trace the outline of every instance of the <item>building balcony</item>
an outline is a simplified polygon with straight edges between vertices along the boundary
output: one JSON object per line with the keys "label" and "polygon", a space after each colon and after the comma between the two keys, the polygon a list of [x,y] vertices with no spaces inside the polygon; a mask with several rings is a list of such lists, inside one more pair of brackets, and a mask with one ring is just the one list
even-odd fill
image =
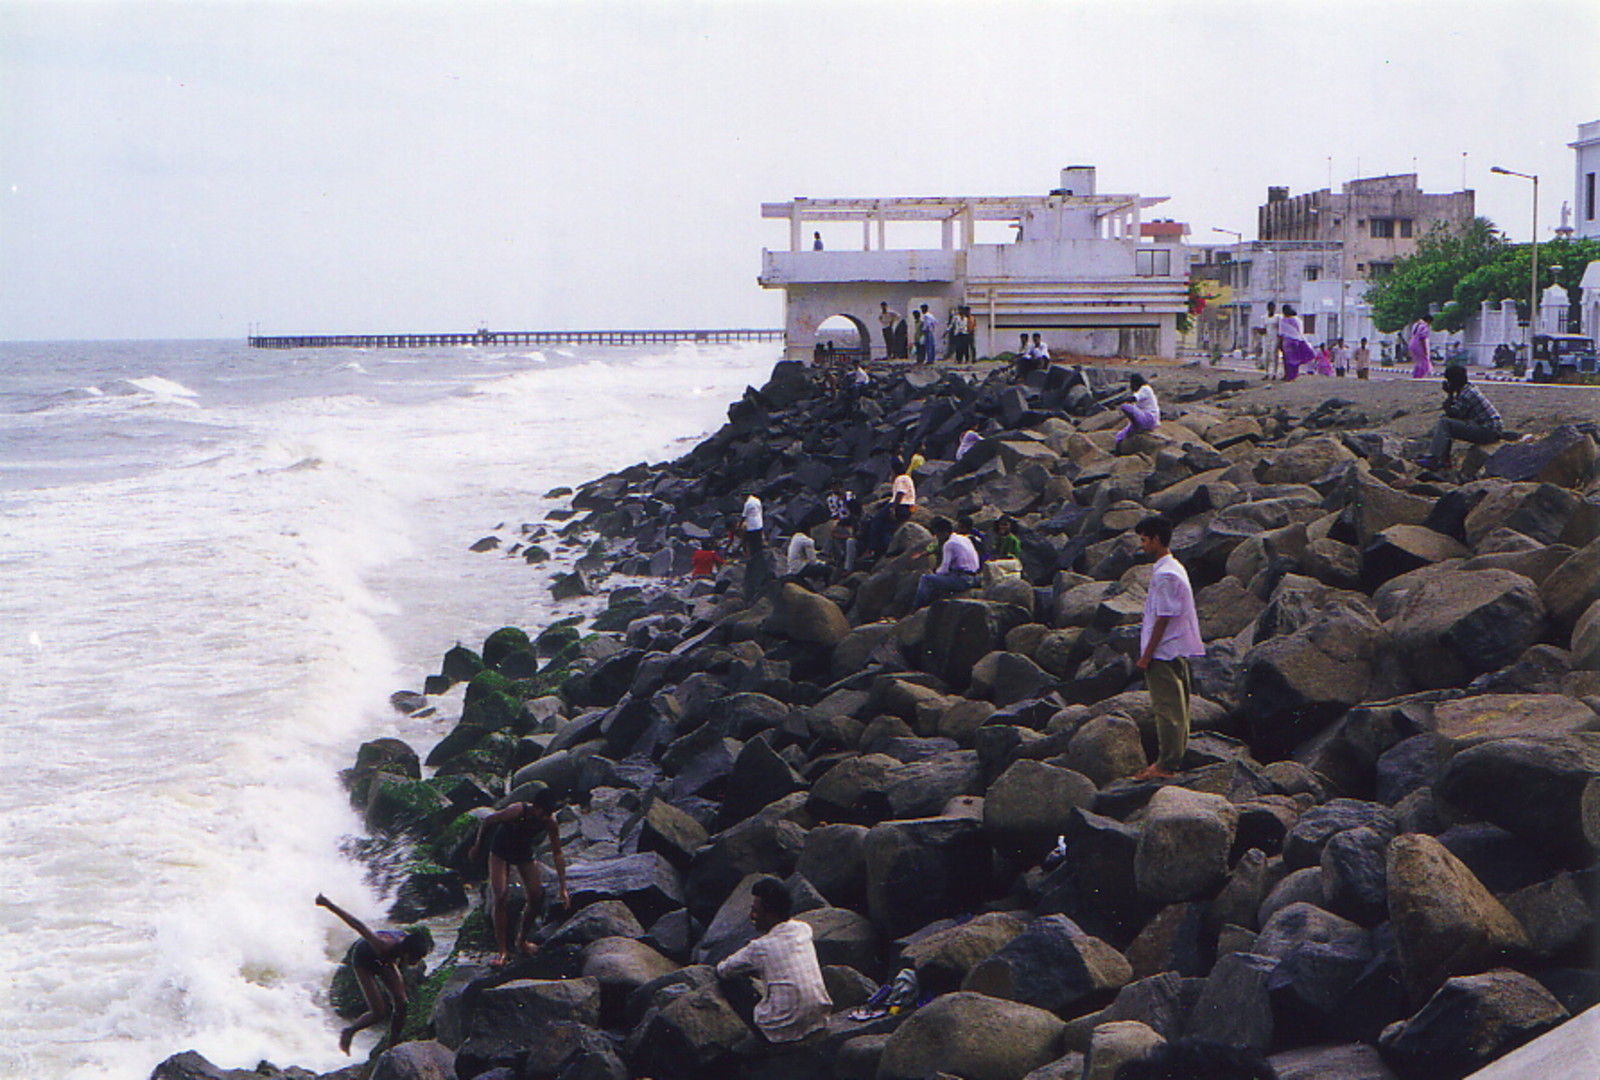
{"label": "building balcony", "polygon": [[909,250],[778,251],[764,250],[759,284],[768,288],[781,288],[792,285],[862,282],[877,283],[952,283],[964,272],[965,252],[959,250],[913,249]]}

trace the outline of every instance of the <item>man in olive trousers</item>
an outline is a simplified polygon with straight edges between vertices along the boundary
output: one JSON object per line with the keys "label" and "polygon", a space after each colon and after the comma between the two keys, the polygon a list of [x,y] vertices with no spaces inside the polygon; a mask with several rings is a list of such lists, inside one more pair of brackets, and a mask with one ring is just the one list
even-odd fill
{"label": "man in olive trousers", "polygon": [[1157,727],[1159,753],[1156,761],[1132,777],[1136,780],[1172,778],[1181,768],[1189,733],[1191,682],[1188,659],[1204,655],[1192,588],[1185,568],[1170,552],[1172,524],[1162,517],[1148,517],[1134,527],[1142,553],[1155,560],[1141,625],[1141,652],[1136,666],[1144,672]]}

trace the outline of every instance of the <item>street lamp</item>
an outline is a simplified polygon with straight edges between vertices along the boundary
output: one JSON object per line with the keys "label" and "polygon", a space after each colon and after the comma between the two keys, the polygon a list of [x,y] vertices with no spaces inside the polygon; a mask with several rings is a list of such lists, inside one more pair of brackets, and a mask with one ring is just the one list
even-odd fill
{"label": "street lamp", "polygon": [[[1236,302],[1230,301],[1228,308],[1228,333],[1231,340],[1236,343],[1234,347],[1240,347],[1241,338],[1244,338],[1243,344],[1248,344],[1248,307],[1244,316],[1240,317],[1241,327],[1232,326],[1234,316],[1238,314],[1236,308]],[[1237,247],[1243,247],[1242,232],[1219,227],[1210,227],[1212,231],[1232,236]],[[1236,277],[1233,267],[1230,263],[1228,280],[1231,288]],[[1241,283],[1240,291],[1244,291]]]}
{"label": "street lamp", "polygon": [[1538,222],[1538,191],[1539,179],[1536,174],[1528,174],[1495,166],[1490,171],[1495,174],[1514,176],[1531,180],[1533,185],[1533,229],[1530,239],[1530,244],[1532,260],[1530,278],[1530,301],[1527,336],[1527,369],[1530,379],[1533,371],[1533,348],[1535,329],[1535,320],[1538,309],[1538,255],[1537,244]]}

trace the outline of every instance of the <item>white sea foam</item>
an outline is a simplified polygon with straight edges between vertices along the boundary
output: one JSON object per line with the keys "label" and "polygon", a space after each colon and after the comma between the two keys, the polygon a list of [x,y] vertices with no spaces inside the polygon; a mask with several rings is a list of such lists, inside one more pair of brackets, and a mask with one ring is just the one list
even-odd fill
{"label": "white sea foam", "polygon": [[[343,1062],[323,996],[334,959],[352,935],[310,902],[320,889],[380,923],[384,909],[338,844],[360,826],[335,776],[363,739],[396,734],[425,751],[444,726],[395,715],[385,702],[392,689],[418,686],[455,639],[475,643],[500,624],[536,625],[554,610],[537,569],[466,549],[497,522],[538,521],[548,506],[537,493],[664,453],[674,439],[713,429],[746,383],[763,381],[771,346],[676,349],[669,364],[646,352],[618,350],[602,362],[543,364],[515,356],[489,381],[471,359],[386,353],[372,368],[401,378],[350,394],[336,361],[249,354],[213,382],[253,396],[218,403],[200,374],[221,361],[209,356],[121,380],[155,401],[190,401],[202,424],[160,426],[167,465],[108,480],[29,489],[7,498],[0,572],[0,723],[0,1016],[0,1077],[144,1077],[159,1058],[192,1046],[228,1068],[266,1059],[328,1070]],[[121,453],[123,424],[85,413],[78,419],[99,453]]]}

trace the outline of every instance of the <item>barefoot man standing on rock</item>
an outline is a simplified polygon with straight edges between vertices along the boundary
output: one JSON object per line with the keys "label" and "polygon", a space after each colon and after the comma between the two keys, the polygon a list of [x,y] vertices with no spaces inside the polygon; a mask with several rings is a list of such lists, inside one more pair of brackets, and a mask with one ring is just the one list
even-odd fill
{"label": "barefoot man standing on rock", "polygon": [[468,854],[470,860],[476,859],[487,830],[494,826],[495,832],[489,848],[488,868],[492,907],[492,917],[498,951],[494,966],[504,965],[510,957],[511,947],[507,945],[509,869],[514,866],[524,886],[524,904],[519,918],[514,948],[531,956],[536,947],[526,938],[529,928],[543,904],[544,894],[539,867],[532,857],[540,839],[548,839],[557,877],[559,905],[564,908],[570,904],[566,876],[566,863],[560,840],[553,796],[548,789],[541,789],[525,802],[514,802],[480,820],[477,836]]}
{"label": "barefoot man standing on rock", "polygon": [[1189,733],[1191,682],[1188,658],[1205,654],[1192,589],[1185,567],[1170,553],[1172,523],[1156,515],[1143,520],[1134,528],[1142,553],[1155,559],[1141,626],[1141,652],[1136,665],[1145,675],[1157,729],[1159,751],[1157,761],[1134,775],[1135,780],[1171,778],[1181,768]]}

